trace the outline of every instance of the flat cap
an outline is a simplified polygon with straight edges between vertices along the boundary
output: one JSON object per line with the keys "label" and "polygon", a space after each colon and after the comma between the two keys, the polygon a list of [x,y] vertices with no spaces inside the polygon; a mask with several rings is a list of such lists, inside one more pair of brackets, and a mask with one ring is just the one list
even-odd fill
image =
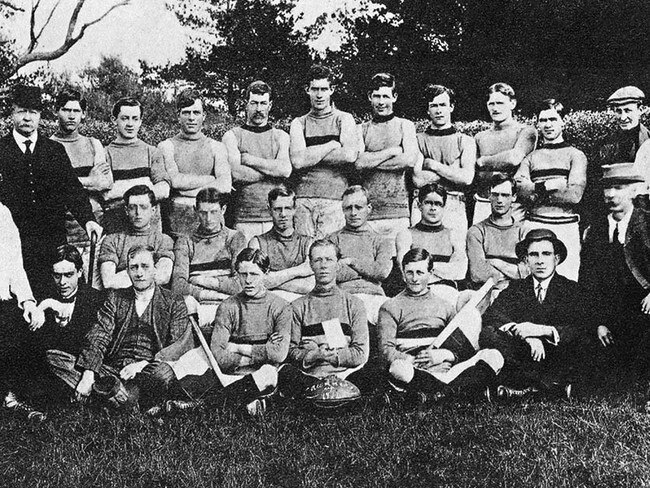
{"label": "flat cap", "polygon": [[617,163],[619,164],[604,165],[602,166],[603,172],[602,181],[604,185],[627,184],[640,183],[645,181],[642,175],[639,174],[634,166],[634,163]]}
{"label": "flat cap", "polygon": [[645,95],[643,91],[638,88],[634,86],[625,86],[615,91],[607,100],[607,105],[621,105],[634,102],[641,103],[645,99]]}

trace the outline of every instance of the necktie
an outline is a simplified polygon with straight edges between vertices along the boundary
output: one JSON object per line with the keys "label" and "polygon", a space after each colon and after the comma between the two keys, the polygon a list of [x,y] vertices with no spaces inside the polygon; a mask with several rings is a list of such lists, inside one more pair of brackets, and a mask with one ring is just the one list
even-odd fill
{"label": "necktie", "polygon": [[619,230],[618,223],[616,223],[615,228],[613,233],[612,242],[614,244],[619,244]]}
{"label": "necktie", "polygon": [[544,296],[544,290],[541,284],[538,284],[536,288],[537,292],[536,294],[537,298],[537,299],[540,304],[543,303],[545,297]]}
{"label": "necktie", "polygon": [[28,138],[25,142],[25,155],[29,156],[32,155],[32,152],[30,147],[32,143],[33,142],[29,139]]}

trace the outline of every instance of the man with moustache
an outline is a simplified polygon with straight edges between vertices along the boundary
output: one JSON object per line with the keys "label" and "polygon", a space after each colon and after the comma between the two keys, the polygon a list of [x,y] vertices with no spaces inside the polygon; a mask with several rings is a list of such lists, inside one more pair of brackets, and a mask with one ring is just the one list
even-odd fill
{"label": "man with moustache", "polygon": [[[510,85],[503,83],[497,83],[489,86],[487,107],[494,125],[490,129],[480,132],[475,136],[478,152],[478,157],[476,161],[475,202],[473,217],[473,223],[477,223],[488,217],[490,212],[489,193],[489,181],[495,173],[503,173],[509,176],[513,176],[526,156],[534,150],[537,140],[537,131],[532,127],[527,126],[516,121],[513,116],[513,112],[517,104],[517,100],[513,89]],[[524,213],[520,206],[516,204],[512,207],[514,220],[520,220],[524,219]]]}
{"label": "man with moustache", "polygon": [[[417,189],[431,183],[439,183],[447,191],[447,203],[445,208],[444,225],[460,235],[464,240],[468,225],[467,220],[466,195],[474,179],[476,158],[476,145],[473,138],[459,132],[453,127],[451,118],[456,105],[455,91],[442,85],[428,85],[425,91],[428,104],[428,113],[432,124],[424,132],[416,135],[421,156],[416,163],[413,175],[413,183]],[[419,220],[419,213],[415,204],[411,222],[415,225]]]}
{"label": "man with moustache", "polygon": [[95,234],[98,239],[104,230],[95,221],[86,192],[74,173],[68,155],[62,145],[39,134],[38,129],[43,107],[40,88],[18,85],[14,90],[12,100],[12,132],[0,140],[0,200],[10,210],[20,234],[24,264],[35,297],[41,300],[51,283],[43,263],[51,263],[57,247],[66,243],[66,212],[70,212],[83,227],[87,235]]}
{"label": "man with moustache", "polygon": [[185,89],[179,95],[176,101],[179,126],[179,133],[157,145],[163,157],[165,169],[169,176],[171,187],[170,201],[166,221],[167,232],[174,238],[184,235],[190,237],[196,228],[194,208],[196,196],[201,189],[211,187],[223,194],[230,194],[232,185],[231,172],[228,162],[228,154],[225,145],[207,136],[202,132],[206,116],[204,103],[199,93],[191,89]]}
{"label": "man with moustache", "polygon": [[374,210],[369,217],[370,225],[380,234],[393,240],[399,231],[409,227],[409,215],[407,181],[417,158],[417,146],[414,123],[405,119],[394,116],[393,106],[397,99],[396,85],[394,76],[388,73],[378,73],[372,77],[368,98],[372,108],[372,119],[361,124],[359,132],[361,151],[354,165],[360,173],[362,185],[368,192],[370,201],[374,202]]}
{"label": "man with moustache", "polygon": [[311,108],[309,113],[293,120],[290,129],[290,157],[294,172],[297,199],[296,230],[301,234],[321,238],[341,228],[345,222],[340,203],[342,194],[348,186],[349,174],[358,155],[358,140],[356,126],[352,115],[334,108],[331,99],[334,92],[333,76],[330,70],[320,65],[315,65],[309,70],[305,91],[310,100]]}
{"label": "man with moustache", "polygon": [[248,86],[246,93],[246,122],[243,126],[233,128],[224,134],[223,142],[228,152],[228,159],[236,192],[232,204],[234,208],[234,228],[244,233],[247,241],[270,230],[273,220],[268,211],[267,197],[270,190],[284,182],[291,173],[291,163],[289,157],[289,135],[283,131],[269,126],[269,113],[272,107],[272,90],[264,81],[255,81]]}
{"label": "man with moustache", "polygon": [[566,244],[568,252],[567,258],[559,268],[560,273],[577,282],[580,263],[580,234],[579,225],[580,217],[576,210],[581,201],[586,185],[587,159],[584,153],[566,142],[563,133],[563,105],[554,99],[547,99],[540,104],[537,116],[538,126],[542,136],[541,146],[531,153],[524,159],[515,176],[521,199],[527,208],[526,220],[528,228],[549,228]]}

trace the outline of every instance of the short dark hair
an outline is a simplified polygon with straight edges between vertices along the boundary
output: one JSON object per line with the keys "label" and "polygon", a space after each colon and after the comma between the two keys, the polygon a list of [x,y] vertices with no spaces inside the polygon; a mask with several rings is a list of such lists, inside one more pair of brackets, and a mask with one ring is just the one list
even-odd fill
{"label": "short dark hair", "polygon": [[517,185],[516,180],[512,177],[502,173],[496,173],[490,178],[489,183],[489,188],[490,190],[495,187],[503,183],[508,182],[511,184],[512,190],[512,194],[515,195],[517,191]]}
{"label": "short dark hair", "polygon": [[455,105],[456,101],[456,96],[454,90],[445,86],[436,84],[428,84],[425,89],[425,94],[427,103],[431,101],[435,98],[443,94],[448,94],[450,102],[450,105]]}
{"label": "short dark hair", "polygon": [[296,202],[296,196],[295,192],[291,189],[284,185],[279,186],[275,187],[269,191],[268,196],[268,202],[270,207],[274,201],[281,197],[291,197],[293,201],[294,207]]}
{"label": "short dark hair", "polygon": [[154,262],[156,262],[156,252],[154,248],[150,245],[146,244],[136,244],[129,248],[127,255],[127,263],[129,263],[132,258],[139,254],[146,253],[150,254]]}
{"label": "short dark hair", "polygon": [[144,185],[135,185],[126,191],[123,196],[123,201],[127,206],[130,198],[134,196],[144,195],[148,196],[152,206],[156,206],[156,198],[155,194],[148,186]]}
{"label": "short dark hair", "polygon": [[267,254],[261,250],[248,247],[243,249],[238,255],[235,261],[235,269],[238,270],[239,268],[239,264],[243,262],[251,262],[257,265],[264,274],[268,273],[270,266],[270,260]]}
{"label": "short dark hair", "polygon": [[516,100],[516,96],[514,90],[508,83],[499,82],[492,85],[488,88],[488,96],[494,93],[500,93],[508,97],[512,100]]}
{"label": "short dark hair", "polygon": [[200,190],[196,197],[196,204],[197,208],[200,203],[219,203],[222,207],[226,205],[228,200],[229,194],[223,193],[213,187],[207,187]]}
{"label": "short dark hair", "polygon": [[443,205],[446,205],[447,197],[447,191],[442,186],[437,183],[431,183],[426,185],[419,189],[418,194],[418,199],[419,203],[422,203],[428,194],[435,193],[442,197]]}
{"label": "short dark hair", "polygon": [[371,79],[370,87],[370,91],[374,91],[379,89],[382,87],[390,87],[394,95],[396,92],[396,84],[395,77],[391,74],[382,72],[374,75]]}
{"label": "short dark hair", "polygon": [[425,249],[417,247],[414,247],[407,252],[404,256],[401,265],[403,270],[407,264],[414,262],[427,261],[427,269],[430,273],[433,268],[434,262],[430,253]]}
{"label": "short dark hair", "polygon": [[564,107],[562,103],[553,98],[549,98],[541,101],[537,105],[536,114],[538,118],[541,111],[548,110],[555,110],[562,118],[564,114]]}
{"label": "short dark hair", "polygon": [[267,93],[269,94],[269,100],[273,100],[273,93],[271,88],[265,81],[258,80],[249,84],[246,90],[245,98],[248,102],[251,94],[263,95]]}
{"label": "short dark hair", "polygon": [[143,115],[143,109],[140,101],[133,97],[123,97],[118,100],[113,106],[112,111],[112,117],[117,118],[119,114],[122,107],[124,106],[135,107],[139,107],[141,116]]}
{"label": "short dark hair", "polygon": [[326,247],[330,247],[334,248],[336,254],[337,260],[341,260],[341,252],[339,246],[333,242],[327,239],[319,239],[314,241],[311,245],[309,249],[309,257],[311,260],[313,250],[319,248]]}
{"label": "short dark hair", "polygon": [[177,112],[179,112],[183,109],[191,106],[197,101],[201,102],[202,107],[204,107],[203,99],[198,91],[190,88],[186,88],[180,92],[176,99],[175,103]]}
{"label": "short dark hair", "polygon": [[59,110],[65,106],[68,102],[73,101],[79,102],[80,107],[82,111],[86,111],[87,105],[87,101],[83,97],[80,91],[70,88],[66,88],[60,92],[57,96],[55,104],[56,109]]}
{"label": "short dark hair", "polygon": [[53,257],[52,261],[52,265],[56,264],[63,261],[67,261],[73,263],[77,271],[81,271],[83,267],[83,261],[82,257],[77,248],[73,246],[68,244],[63,244],[65,245],[58,246]]}
{"label": "short dark hair", "polygon": [[365,188],[361,185],[351,185],[345,189],[342,195],[341,199],[345,198],[347,196],[359,193],[364,195],[365,196],[368,203],[370,203],[370,200],[369,193],[366,188]]}
{"label": "short dark hair", "polygon": [[306,79],[306,85],[308,85],[314,80],[327,79],[331,86],[334,82],[333,75],[330,69],[320,64],[316,64],[311,67],[308,72]]}

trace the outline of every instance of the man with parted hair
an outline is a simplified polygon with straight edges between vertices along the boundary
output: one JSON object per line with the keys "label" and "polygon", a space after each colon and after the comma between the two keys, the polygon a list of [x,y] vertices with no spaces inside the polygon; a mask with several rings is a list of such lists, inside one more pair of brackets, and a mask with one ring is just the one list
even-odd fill
{"label": "man with parted hair", "polygon": [[[78,401],[85,402],[93,391],[103,393],[104,399],[112,399],[121,405],[135,407],[139,405],[144,412],[158,403],[161,390],[160,385],[166,383],[169,370],[161,362],[175,360],[193,347],[192,331],[188,318],[187,310],[183,298],[155,284],[154,249],[146,245],[136,245],[127,251],[128,273],[132,286],[125,289],[111,290],[99,311],[80,353],[76,355],[58,350],[48,350],[47,357],[51,371],[69,387]],[[114,398],[115,392],[125,392],[122,397]]]}
{"label": "man with parted hair", "polygon": [[445,208],[447,201],[447,194],[445,189],[436,183],[426,185],[419,190],[418,197],[421,220],[410,228],[399,233],[396,239],[397,259],[398,264],[409,250],[416,247],[426,249],[432,257],[433,269],[429,276],[430,284],[439,295],[455,304],[459,282],[464,279],[467,271],[467,258],[465,242],[458,233],[453,232],[443,224]]}
{"label": "man with parted hair", "polygon": [[286,132],[269,126],[269,113],[273,104],[271,87],[263,81],[255,81],[249,85],[246,91],[246,121],[243,126],[233,128],[224,134],[223,142],[228,151],[228,159],[236,192],[234,200],[234,223],[235,229],[242,231],[248,240],[269,230],[272,225],[272,219],[268,212],[267,199],[268,192],[274,187],[282,183],[290,176],[292,168],[289,156],[290,137]]}
{"label": "man with parted hair", "polygon": [[[494,173],[503,173],[509,176],[514,175],[524,158],[534,150],[537,140],[537,132],[533,127],[527,126],[516,121],[513,116],[513,112],[517,104],[517,100],[513,89],[510,85],[503,83],[497,83],[489,86],[487,106],[491,118],[493,122],[493,127],[479,133],[475,136],[478,152],[478,157],[476,161],[476,170],[473,223],[480,222],[490,215],[489,190],[489,182]],[[516,203],[513,207],[513,215],[516,220],[523,220],[523,210]]]}
{"label": "man with parted hair", "polygon": [[[56,96],[56,106],[58,122],[58,129],[50,138],[64,145],[74,171],[79,181],[87,192],[95,217],[98,221],[102,221],[101,192],[112,189],[113,178],[110,166],[107,162],[104,149],[100,141],[93,137],[82,136],[78,131],[86,116],[87,102],[80,92],[74,89],[64,89]],[[66,224],[68,243],[83,247],[87,247],[89,243],[86,234],[69,213]]]}
{"label": "man with parted hair", "polygon": [[[170,180],[165,168],[160,154],[156,149],[138,138],[143,116],[141,103],[137,99],[130,97],[124,97],[115,103],[112,110],[113,121],[117,130],[116,138],[106,148],[107,161],[111,168],[114,181],[112,188],[104,193],[104,213],[103,222],[107,233],[123,232],[129,225],[124,213],[124,196],[127,190],[137,185],[145,185],[153,191],[157,202],[161,202],[169,197],[170,185]],[[153,226],[161,230],[160,207],[156,206],[153,222]]]}
{"label": "man with parted hair", "polygon": [[399,231],[409,227],[409,213],[407,182],[417,158],[417,146],[414,123],[394,115],[393,106],[397,99],[396,85],[394,75],[387,73],[378,73],[372,77],[368,96],[372,110],[372,119],[361,124],[359,128],[359,145],[361,150],[355,164],[356,169],[360,172],[360,180],[363,186],[368,192],[370,201],[374,202],[374,210],[369,217],[370,225],[379,233],[393,240]]}
{"label": "man with parted hair", "polygon": [[[474,179],[476,158],[476,144],[472,138],[457,131],[452,124],[452,114],[456,106],[455,91],[442,85],[429,84],[425,91],[428,107],[428,114],[432,124],[422,133],[417,134],[417,140],[421,156],[417,160],[413,175],[414,187],[420,188],[427,184],[439,183],[447,191],[447,201],[444,218],[444,225],[461,235],[463,240],[467,231],[466,195]],[[419,210],[415,204],[410,223],[415,224],[420,220]]]}
{"label": "man with parted hair", "polygon": [[174,248],[175,261],[172,278],[172,290],[184,296],[191,297],[202,305],[198,308],[200,325],[207,329],[212,322],[218,305],[225,299],[241,291],[239,281],[235,275],[235,260],[242,249],[246,247],[246,241],[243,233],[226,227],[224,223],[224,214],[226,210],[226,196],[215,188],[209,187],[200,190],[195,199],[195,215],[200,224],[191,236],[182,236],[177,239]]}
{"label": "man with parted hair", "polygon": [[155,250],[155,280],[157,284],[162,285],[169,283],[172,274],[173,260],[173,243],[171,238],[153,226],[153,221],[156,204],[154,192],[147,185],[137,185],[127,190],[124,196],[125,211],[129,225],[125,231],[107,235],[101,245],[98,260],[98,264],[103,288],[127,288],[131,286],[131,282],[128,272],[128,250],[134,245],[149,245]]}
{"label": "man with parted hair", "polygon": [[313,289],[314,284],[313,271],[309,264],[308,251],[312,241],[311,237],[299,234],[294,228],[294,217],[296,210],[296,197],[294,191],[284,186],[280,186],[271,190],[268,195],[268,207],[273,220],[273,226],[271,230],[255,237],[249,242],[249,247],[262,250],[270,259],[270,267],[265,279],[267,288],[288,301],[292,301]]}
{"label": "man with parted hair", "polygon": [[390,241],[373,229],[368,221],[373,209],[368,192],[365,188],[359,185],[354,185],[343,191],[342,206],[346,224],[343,228],[326,238],[338,246],[341,255],[338,263],[337,284],[341,289],[346,291],[361,299],[368,314],[368,322],[374,326],[377,322],[377,316],[379,308],[386,299],[382,286],[383,281],[389,276],[392,266],[393,249]]}
{"label": "man with parted hair", "polygon": [[577,281],[580,265],[580,234],[579,225],[580,217],[577,210],[586,187],[587,160],[584,153],[566,142],[563,132],[564,125],[562,104],[554,99],[547,99],[540,103],[537,113],[538,128],[542,137],[540,146],[524,158],[515,176],[518,185],[520,200],[526,208],[527,228],[550,228],[564,242],[568,250],[568,257],[559,268],[560,272],[569,278]]}
{"label": "man with parted hair", "polygon": [[341,197],[348,184],[348,178],[358,154],[358,142],[356,126],[352,115],[334,108],[330,99],[334,92],[333,76],[330,70],[320,65],[315,65],[309,70],[305,90],[310,100],[311,108],[309,113],[292,121],[290,129],[290,155],[297,195],[296,229],[302,234],[321,238],[339,229],[345,223],[340,204]]}
{"label": "man with parted hair", "polygon": [[528,230],[522,221],[515,221],[512,215],[512,203],[517,199],[517,184],[513,178],[501,174],[497,174],[492,177],[490,184],[490,192],[491,214],[488,218],[470,227],[467,234],[467,248],[469,279],[475,287],[479,287],[490,278],[494,280],[497,290],[504,290],[511,281],[526,277],[528,273],[526,264],[520,261],[515,252],[515,245],[524,238]]}
{"label": "man with parted hair", "polygon": [[0,140],[0,200],[10,211],[20,234],[24,267],[36,298],[41,299],[47,291],[51,280],[43,264],[50,262],[57,247],[66,243],[65,215],[70,212],[84,228],[88,236],[94,234],[96,238],[100,237],[104,229],[96,222],[86,193],[73,171],[68,155],[62,145],[43,136],[38,131],[43,103],[40,88],[18,85],[14,90],[12,100],[12,117],[13,131]]}
{"label": "man with parted hair", "polygon": [[[378,326],[381,357],[388,374],[388,397],[417,403],[427,399],[427,395],[464,394],[471,397],[478,394],[494,383],[504,361],[500,353],[495,349],[479,350],[478,344],[482,318],[476,309],[457,314],[456,306],[439,297],[428,288],[434,262],[431,255],[424,249],[415,247],[406,252],[401,264],[406,287],[401,293],[385,302],[380,309]],[[432,343],[455,317],[462,322],[438,347]]]}
{"label": "man with parted hair", "polygon": [[209,187],[215,188],[219,193],[227,194],[231,192],[232,182],[226,146],[202,133],[205,116],[205,105],[199,93],[192,89],[185,89],[179,95],[176,101],[176,106],[180,131],[177,135],[162,142],[157,146],[163,157],[165,168],[170,178],[171,196],[166,222],[169,233],[174,237],[183,235],[190,236],[196,227],[194,209],[195,197],[202,188]]}

